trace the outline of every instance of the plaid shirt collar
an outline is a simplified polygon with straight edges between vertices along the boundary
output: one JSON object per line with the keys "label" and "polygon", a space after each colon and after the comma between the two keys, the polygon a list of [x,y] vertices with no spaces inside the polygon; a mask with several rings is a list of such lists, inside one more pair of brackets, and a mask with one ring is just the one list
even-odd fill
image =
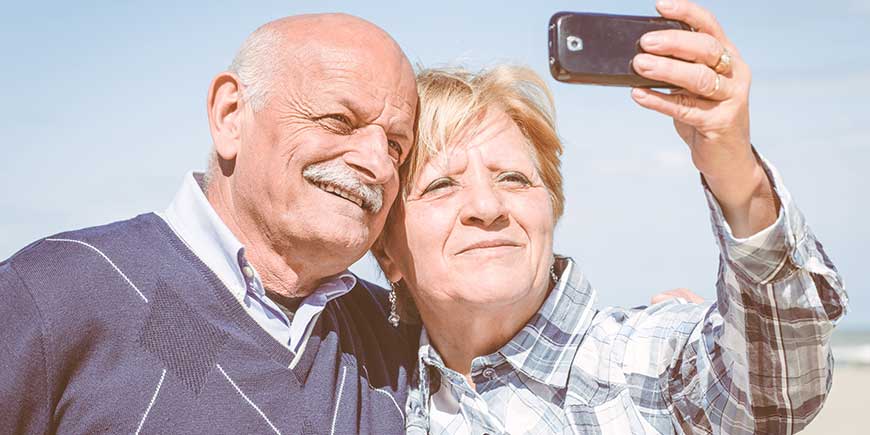
{"label": "plaid shirt collar", "polygon": [[[539,382],[560,388],[566,388],[570,369],[577,350],[595,314],[594,306],[596,293],[572,259],[565,257],[557,257],[555,269],[560,275],[559,281],[538,311],[516,335],[496,353],[476,358],[474,366],[496,366],[506,360],[514,369]],[[446,369],[441,357],[431,344],[424,327],[421,337],[418,353],[421,385],[429,385],[426,367],[436,367],[443,375]]]}

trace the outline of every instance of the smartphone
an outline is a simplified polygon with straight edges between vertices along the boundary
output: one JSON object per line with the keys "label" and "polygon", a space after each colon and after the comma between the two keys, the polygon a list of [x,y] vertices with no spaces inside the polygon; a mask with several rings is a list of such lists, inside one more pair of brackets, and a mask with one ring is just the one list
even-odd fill
{"label": "smartphone", "polygon": [[561,82],[633,87],[664,88],[676,88],[676,86],[663,82],[647,79],[637,74],[631,64],[633,57],[643,51],[640,47],[639,41],[642,35],[651,31],[672,29],[685,30],[692,30],[690,26],[682,22],[659,17],[618,15],[594,13],[560,12],[551,16],[549,28],[549,59],[551,75],[557,80]]}

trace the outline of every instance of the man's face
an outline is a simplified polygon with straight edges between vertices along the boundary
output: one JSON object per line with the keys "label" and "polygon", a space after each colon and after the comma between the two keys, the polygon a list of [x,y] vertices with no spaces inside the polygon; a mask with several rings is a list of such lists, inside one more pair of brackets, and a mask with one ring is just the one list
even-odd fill
{"label": "man's face", "polygon": [[393,47],[335,47],[311,42],[300,49],[285,73],[276,78],[269,101],[260,112],[243,111],[241,146],[236,158],[233,182],[234,200],[244,219],[252,219],[242,227],[258,229],[276,252],[290,256],[303,254],[320,258],[338,270],[345,268],[365,253],[381,230],[390,205],[398,192],[398,166],[408,154],[412,144],[417,95],[413,72],[401,52]]}

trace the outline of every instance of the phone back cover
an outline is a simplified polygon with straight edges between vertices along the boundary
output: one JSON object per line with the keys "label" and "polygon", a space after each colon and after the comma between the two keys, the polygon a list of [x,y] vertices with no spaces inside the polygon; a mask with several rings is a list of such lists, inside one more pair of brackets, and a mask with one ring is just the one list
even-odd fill
{"label": "phone back cover", "polygon": [[549,41],[551,73],[555,79],[566,82],[624,86],[653,87],[674,87],[673,85],[644,78],[638,75],[631,66],[631,61],[635,55],[641,51],[639,41],[642,35],[652,30],[677,29],[689,29],[685,24],[659,17],[630,16],[586,13],[559,12],[551,17]]}

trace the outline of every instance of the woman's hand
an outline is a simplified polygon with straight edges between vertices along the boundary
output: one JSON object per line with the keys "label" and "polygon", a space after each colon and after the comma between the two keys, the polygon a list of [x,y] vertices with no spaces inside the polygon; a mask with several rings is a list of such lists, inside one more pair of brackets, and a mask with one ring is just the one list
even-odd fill
{"label": "woman's hand", "polygon": [[674,84],[682,89],[669,94],[638,88],[632,89],[632,97],[640,105],[672,117],[678,134],[690,147],[693,163],[702,174],[725,212],[725,216],[737,237],[748,236],[776,221],[777,206],[769,181],[751,149],[750,136],[749,98],[751,71],[736,48],[728,39],[715,17],[708,11],[686,0],[658,0],[656,7],[663,17],[683,21],[697,31],[666,30],[647,33],[641,40],[641,46],[646,53],[638,54],[633,61],[634,68],[641,76]]}
{"label": "woman's hand", "polygon": [[681,298],[690,303],[699,304],[704,304],[704,299],[687,288],[677,288],[654,295],[651,299],[651,304],[656,304],[671,299],[677,299]]}

